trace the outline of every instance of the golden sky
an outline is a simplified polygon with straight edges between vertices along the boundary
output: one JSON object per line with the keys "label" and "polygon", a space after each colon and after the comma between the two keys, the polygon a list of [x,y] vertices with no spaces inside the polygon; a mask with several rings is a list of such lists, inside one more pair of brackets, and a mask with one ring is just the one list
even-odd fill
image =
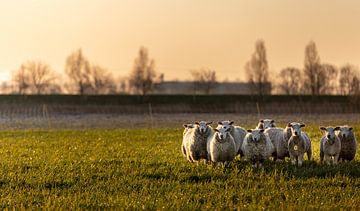
{"label": "golden sky", "polygon": [[156,60],[157,71],[165,73],[165,80],[190,78],[189,69],[209,68],[216,70],[219,79],[246,80],[242,69],[254,50],[254,44],[257,39],[263,39],[266,45],[270,70],[277,71],[287,66],[303,67],[305,45],[311,40],[315,40],[322,61],[338,65],[349,63],[360,65],[360,0],[195,0],[49,0],[0,0],[0,80],[4,80],[23,62],[30,60],[40,60],[46,62],[57,72],[63,72],[66,57],[75,50],[81,47],[91,63],[104,66],[115,75],[126,76],[131,69],[140,46],[147,47],[151,57]]}

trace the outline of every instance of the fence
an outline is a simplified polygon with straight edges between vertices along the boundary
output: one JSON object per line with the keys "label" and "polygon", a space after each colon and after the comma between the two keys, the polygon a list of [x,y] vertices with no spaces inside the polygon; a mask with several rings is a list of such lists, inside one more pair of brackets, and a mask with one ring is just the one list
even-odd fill
{"label": "fence", "polygon": [[90,96],[68,95],[0,95],[0,117],[22,116],[27,117],[44,117],[52,115],[103,114],[136,114],[169,113],[235,113],[256,114],[260,113],[265,114],[297,114],[295,113],[310,114],[343,113],[360,113],[360,106],[352,101],[347,96],[319,96],[315,98],[310,96],[267,96],[261,99],[253,96],[243,95],[198,95],[194,96],[188,95],[152,95],[148,96],[126,95],[96,95]]}

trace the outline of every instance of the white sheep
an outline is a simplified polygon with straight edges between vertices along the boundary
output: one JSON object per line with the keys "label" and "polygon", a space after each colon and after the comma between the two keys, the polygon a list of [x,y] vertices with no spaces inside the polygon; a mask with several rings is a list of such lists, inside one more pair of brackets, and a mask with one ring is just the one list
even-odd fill
{"label": "white sheep", "polygon": [[258,123],[258,124],[256,128],[257,129],[265,129],[263,130],[270,128],[274,128],[276,127],[275,122],[274,120],[270,119],[261,119]]}
{"label": "white sheep", "polygon": [[341,150],[339,158],[339,160],[345,161],[349,161],[354,160],[357,149],[357,143],[355,135],[353,131],[353,128],[346,125],[344,126],[340,126],[340,128],[337,132],[336,134],[339,138],[341,143]]}
{"label": "white sheep", "polygon": [[194,124],[189,123],[187,124],[183,124],[184,129],[183,134],[183,138],[181,148],[182,153],[184,157],[187,157],[186,152],[186,143],[188,139],[186,138],[186,134],[187,132],[195,127]]}
{"label": "white sheep", "polygon": [[243,143],[244,138],[246,134],[246,130],[243,128],[238,126],[234,126],[233,123],[235,122],[231,121],[220,121],[219,120],[217,129],[222,128],[220,127],[226,128],[224,129],[230,128],[230,133],[234,139],[236,146],[236,155],[240,154],[240,158],[244,156],[244,154],[241,149],[241,147]]}
{"label": "white sheep", "polygon": [[293,122],[288,124],[288,128],[290,126],[292,135],[288,141],[288,146],[289,154],[291,161],[292,164],[294,165],[298,164],[298,166],[301,166],[303,162],[304,158],[304,154],[307,153],[308,160],[311,160],[312,156],[312,148],[309,136],[304,132],[300,130],[303,126],[304,128],[306,124]]}
{"label": "white sheep", "polygon": [[253,167],[256,167],[257,165],[261,167],[265,161],[269,159],[274,150],[274,147],[268,135],[269,134],[264,133],[264,129],[255,129],[251,130],[248,130],[248,132],[244,139],[244,142],[242,146],[242,150],[244,153],[248,161],[250,161]]}
{"label": "white sheep", "polygon": [[191,128],[188,128],[185,134],[183,139],[183,143],[185,147],[185,153],[187,158],[189,162],[200,161],[201,159],[205,159],[205,161],[208,157],[207,149],[207,145],[208,139],[212,136],[213,132],[213,129],[209,126],[212,122],[201,121],[199,122],[195,122],[193,126],[195,127]]}
{"label": "white sheep", "polygon": [[286,158],[284,157],[289,157],[288,145],[288,141],[291,136],[291,128],[287,126],[285,129],[281,128],[276,128],[278,127],[273,128],[269,128],[265,130],[265,134],[266,132],[268,134],[271,141],[274,146],[274,154],[273,152],[274,161],[278,160],[283,160]]}
{"label": "white sheep", "polygon": [[333,164],[336,165],[341,151],[341,143],[339,138],[335,135],[335,131],[340,129],[340,127],[334,127],[336,128],[330,127],[320,127],[320,131],[321,130],[325,131],[324,135],[321,137],[320,144],[320,163],[323,163],[324,160],[329,166],[332,158],[333,158]]}
{"label": "white sheep", "polygon": [[233,137],[230,132],[230,128],[221,127],[218,129],[216,128],[214,133],[209,141],[207,146],[208,154],[208,160],[209,160],[215,163],[221,163],[223,167],[227,167],[230,163],[235,157],[237,152],[236,149],[236,145]]}

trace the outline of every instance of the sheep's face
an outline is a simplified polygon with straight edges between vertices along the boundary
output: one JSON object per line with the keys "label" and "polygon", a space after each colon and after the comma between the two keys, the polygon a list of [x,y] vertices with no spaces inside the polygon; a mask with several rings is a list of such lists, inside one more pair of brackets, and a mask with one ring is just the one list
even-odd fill
{"label": "sheep's face", "polygon": [[198,129],[201,134],[205,134],[209,128],[208,125],[212,124],[212,122],[201,121],[199,122],[195,122],[195,125],[197,125]]}
{"label": "sheep's face", "polygon": [[183,124],[183,127],[186,129],[194,128],[194,124],[189,123],[187,124]]}
{"label": "sheep's face", "polygon": [[330,143],[331,144],[333,144],[335,141],[335,131],[340,129],[340,127],[334,127],[336,128],[330,127],[320,127],[320,130],[326,131],[325,132],[326,141]]}
{"label": "sheep's face", "polygon": [[252,130],[248,130],[247,132],[251,133],[250,138],[253,142],[258,142],[260,141],[262,136],[263,136],[264,129],[254,129]]}
{"label": "sheep's face", "polygon": [[218,129],[221,128],[229,129],[230,131],[231,125],[233,125],[234,122],[229,120],[225,120],[227,121],[219,121],[218,123],[218,127],[217,127]]}
{"label": "sheep's face", "polygon": [[194,124],[188,123],[190,124],[183,124],[184,129],[183,134],[184,134],[190,129],[194,128],[195,127]]}
{"label": "sheep's face", "polygon": [[343,127],[340,127],[339,131],[340,131],[339,133],[341,137],[346,139],[347,138],[348,138],[350,134],[353,129],[352,127],[345,126],[341,126]]}
{"label": "sheep's face", "polygon": [[275,125],[275,121],[271,119],[263,119],[259,121],[258,126],[259,129],[266,129],[276,127]]}
{"label": "sheep's face", "polygon": [[219,140],[225,140],[227,137],[228,133],[230,130],[230,128],[222,127],[218,128],[216,128],[215,131],[216,131],[216,135],[217,135]]}
{"label": "sheep's face", "polygon": [[289,127],[291,128],[292,137],[293,136],[297,137],[301,135],[301,128],[306,126],[304,125],[306,124],[300,123],[292,122],[294,123],[289,123],[288,126]]}

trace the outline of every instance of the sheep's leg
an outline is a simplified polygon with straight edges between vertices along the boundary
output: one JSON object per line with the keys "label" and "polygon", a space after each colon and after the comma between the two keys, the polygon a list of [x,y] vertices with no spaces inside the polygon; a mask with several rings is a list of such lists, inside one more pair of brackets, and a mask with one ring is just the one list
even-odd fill
{"label": "sheep's leg", "polygon": [[333,161],[334,165],[338,165],[337,164],[339,158],[339,154],[337,154],[334,156],[334,160]]}
{"label": "sheep's leg", "polygon": [[184,145],[182,145],[181,149],[184,156],[185,157],[187,157],[186,150]]}
{"label": "sheep's leg", "polygon": [[330,156],[328,155],[324,155],[324,159],[327,165],[330,165]]}
{"label": "sheep's leg", "polygon": [[307,152],[307,157],[309,161],[312,159],[312,151],[311,144]]}
{"label": "sheep's leg", "polygon": [[194,162],[192,158],[188,153],[187,156],[187,160],[191,163],[193,163]]}
{"label": "sheep's leg", "polygon": [[290,158],[292,165],[296,165],[296,157],[292,154],[290,154]]}
{"label": "sheep's leg", "polygon": [[252,160],[249,161],[252,163],[252,167],[255,168],[257,167],[257,162],[256,161],[252,159]]}
{"label": "sheep's leg", "polygon": [[320,151],[320,164],[323,164],[324,158],[324,153],[321,149]]}
{"label": "sheep's leg", "polygon": [[299,167],[303,165],[302,164],[304,159],[304,154],[302,154],[298,156],[298,165]]}

